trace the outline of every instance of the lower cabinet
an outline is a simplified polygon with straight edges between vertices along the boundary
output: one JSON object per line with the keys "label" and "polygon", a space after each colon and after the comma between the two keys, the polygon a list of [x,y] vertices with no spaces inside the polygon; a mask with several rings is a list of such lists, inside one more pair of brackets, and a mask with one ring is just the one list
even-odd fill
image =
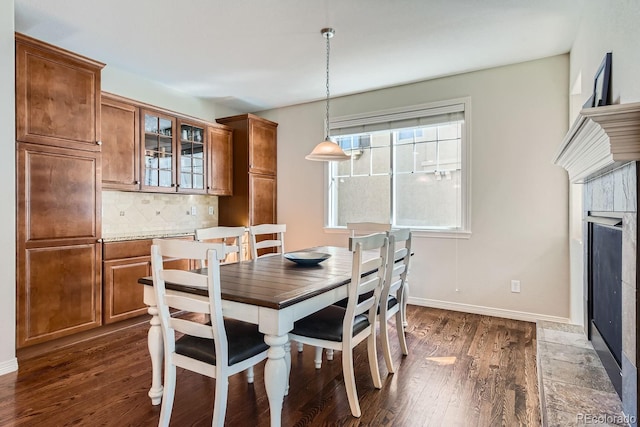
{"label": "lower cabinet", "polygon": [[[151,275],[150,249],[152,244],[152,239],[109,242],[103,243],[103,323],[108,324],[134,317],[147,313],[147,308],[143,301],[143,286],[137,282],[139,278]],[[166,268],[189,269],[191,266],[187,260],[177,260],[165,259]]]}

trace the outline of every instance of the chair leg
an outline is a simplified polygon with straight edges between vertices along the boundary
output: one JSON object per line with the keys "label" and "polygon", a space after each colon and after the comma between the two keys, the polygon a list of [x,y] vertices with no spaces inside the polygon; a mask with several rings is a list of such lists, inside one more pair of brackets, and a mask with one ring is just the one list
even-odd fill
{"label": "chair leg", "polygon": [[321,368],[322,360],[322,356],[323,348],[321,347],[315,347],[315,358],[314,360],[316,369],[320,369]]}
{"label": "chair leg", "polygon": [[[384,313],[379,316],[380,322],[380,330],[382,345],[383,354],[385,361],[386,366],[389,373],[395,373],[394,365],[393,364],[390,345],[389,340],[388,321],[383,318],[386,317],[386,311],[382,311]],[[400,334],[400,332],[397,333]]]}
{"label": "chair leg", "polygon": [[164,385],[159,423],[159,427],[168,427],[169,425],[174,401],[176,382],[176,367],[168,359],[165,363]]}
{"label": "chair leg", "polygon": [[401,350],[403,355],[408,355],[408,348],[406,340],[405,331],[403,325],[403,312],[399,311],[396,314],[396,328],[400,344]]}
{"label": "chair leg", "polygon": [[297,344],[297,348],[298,352],[303,352],[303,347],[304,347],[303,343],[298,342]]}
{"label": "chair leg", "polygon": [[369,363],[371,375],[375,388],[380,389],[382,388],[382,382],[380,376],[378,362],[377,358],[376,337],[375,322],[372,326],[372,331],[367,340],[368,354]]}
{"label": "chair leg", "polygon": [[334,350],[332,349],[326,349],[326,354],[327,360],[332,361],[334,357]]}
{"label": "chair leg", "polygon": [[342,355],[343,375],[348,399],[352,415],[359,418],[361,416],[361,412],[357,394],[353,362],[353,349],[349,349],[343,348]]}
{"label": "chair leg", "polygon": [[251,367],[247,368],[246,373],[247,377],[247,381],[250,385],[251,384],[254,382],[254,369],[252,365]]}
{"label": "chair leg", "polygon": [[409,284],[407,280],[405,280],[402,290],[402,298],[400,302],[401,309],[402,315],[402,325],[405,329],[408,325],[408,323],[406,317],[406,312],[407,302],[409,294]]}
{"label": "chair leg", "polygon": [[213,417],[212,422],[212,427],[216,427],[223,426],[226,413],[227,400],[228,390],[228,379],[226,376],[222,376],[222,378],[216,378],[215,394],[214,401]]}

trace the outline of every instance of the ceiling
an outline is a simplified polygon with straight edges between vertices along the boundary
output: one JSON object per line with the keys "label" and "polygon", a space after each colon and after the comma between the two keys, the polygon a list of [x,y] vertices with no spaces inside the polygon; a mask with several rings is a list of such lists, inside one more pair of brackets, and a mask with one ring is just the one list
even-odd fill
{"label": "ceiling", "polygon": [[76,0],[15,0],[15,26],[17,31],[45,41],[197,97],[206,98],[241,112],[251,112],[325,99],[326,42],[319,31],[324,27],[334,27],[336,34],[331,40],[330,69],[330,90],[333,97],[546,57],[569,52],[578,28],[583,0],[173,0],[120,0],[98,1]]}

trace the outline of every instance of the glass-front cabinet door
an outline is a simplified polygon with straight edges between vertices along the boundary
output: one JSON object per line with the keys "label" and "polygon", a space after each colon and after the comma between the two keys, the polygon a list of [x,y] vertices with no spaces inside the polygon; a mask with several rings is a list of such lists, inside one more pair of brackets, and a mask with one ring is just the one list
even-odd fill
{"label": "glass-front cabinet door", "polygon": [[205,165],[206,161],[205,150],[205,129],[204,125],[185,122],[179,122],[178,184],[179,184],[178,191],[193,193],[206,193],[206,174]]}
{"label": "glass-front cabinet door", "polygon": [[175,191],[176,184],[174,179],[175,163],[174,140],[176,125],[176,119],[172,117],[163,115],[152,111],[143,111],[144,119],[144,135],[143,139],[144,147],[144,160],[143,169],[144,173],[142,185],[146,190],[157,191]]}

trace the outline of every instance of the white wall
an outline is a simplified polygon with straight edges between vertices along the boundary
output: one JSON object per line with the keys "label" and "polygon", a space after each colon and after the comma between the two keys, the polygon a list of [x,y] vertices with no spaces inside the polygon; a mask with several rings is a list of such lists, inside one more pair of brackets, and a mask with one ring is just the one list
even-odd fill
{"label": "white wall", "polygon": [[[580,27],[572,48],[570,62],[570,79],[573,89],[571,99],[569,123],[573,123],[583,105],[591,95],[593,88],[593,79],[606,53],[612,51],[612,100],[613,104],[640,102],[640,50],[637,45],[640,37],[640,2],[633,0],[600,1],[596,0],[586,0]],[[579,245],[582,244],[582,184],[573,184],[571,191],[570,213],[571,245],[576,248],[571,257],[571,319],[573,323],[582,324],[584,316],[584,301],[583,283],[584,261]]]}
{"label": "white wall", "polygon": [[0,375],[17,369],[17,361],[15,357],[15,299],[16,277],[15,248],[16,240],[15,227],[16,223],[15,212],[15,204],[5,202],[9,200],[15,200],[15,115],[14,96],[8,96],[15,93],[14,12],[14,0],[0,1],[0,94],[0,117],[2,121],[0,128],[0,149],[2,153],[0,157],[0,181],[4,182],[3,189],[3,196],[5,203],[0,204],[0,258],[4,259],[0,273]]}
{"label": "white wall", "polygon": [[148,79],[114,67],[108,64],[102,69],[101,80],[102,90],[152,105],[205,120],[213,121],[217,118],[240,114],[237,111],[217,105],[211,100],[200,98],[195,98]]}
{"label": "white wall", "polygon": [[[340,116],[469,96],[472,104],[472,236],[468,240],[419,237],[415,238],[411,274],[411,299],[413,303],[523,319],[545,318],[563,320],[569,316],[568,187],[565,170],[552,164],[553,153],[567,131],[569,58],[567,54],[551,58],[338,98],[331,102],[331,115]],[[303,160],[315,144],[323,139],[324,102],[306,104],[258,113],[278,123],[278,220],[287,224],[287,250],[322,244],[346,245],[346,235],[325,232],[323,188],[325,164]],[[510,293],[510,279],[521,280],[522,293]]]}

